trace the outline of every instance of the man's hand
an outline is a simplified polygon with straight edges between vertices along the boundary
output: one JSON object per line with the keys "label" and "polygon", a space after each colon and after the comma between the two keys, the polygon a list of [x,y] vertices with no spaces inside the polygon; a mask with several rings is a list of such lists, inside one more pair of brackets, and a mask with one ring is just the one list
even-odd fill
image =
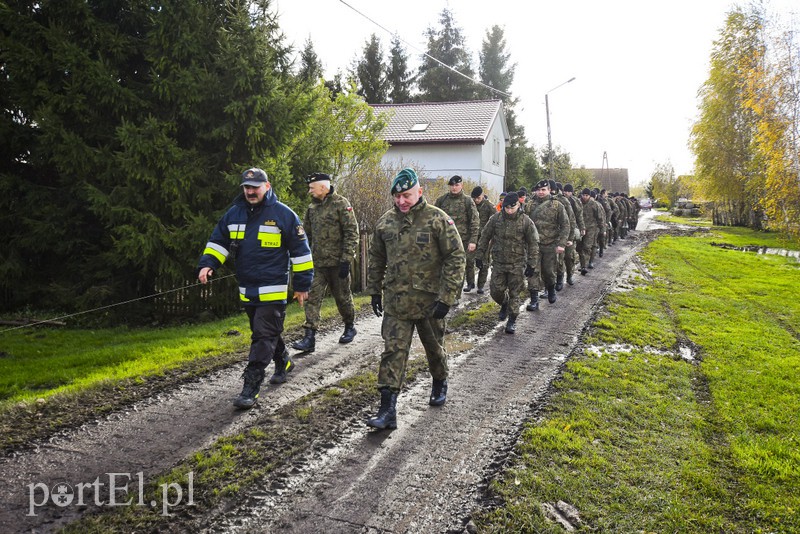
{"label": "man's hand", "polygon": [[348,277],[350,274],[350,263],[345,261],[339,263],[339,273],[338,275],[340,279],[344,279]]}
{"label": "man's hand", "polygon": [[524,272],[524,277],[528,278],[532,277],[535,273],[534,269],[531,265],[527,265]]}
{"label": "man's hand", "polygon": [[211,276],[212,276],[214,271],[210,267],[205,267],[199,270],[198,279],[202,284],[206,284]]}
{"label": "man's hand", "polygon": [[482,269],[483,267],[483,260],[479,258],[475,259],[475,265],[478,269]]}
{"label": "man's hand", "polygon": [[447,314],[449,312],[450,306],[440,301],[437,301],[433,303],[431,310],[433,318],[439,320],[444,318]]}
{"label": "man's hand", "polygon": [[565,248],[561,246],[557,246],[556,248],[556,252],[559,254],[563,253],[565,252]]}
{"label": "man's hand", "polygon": [[382,300],[382,295],[371,295],[371,305],[374,312],[376,316],[381,317],[383,313]]}
{"label": "man's hand", "polygon": [[305,301],[308,299],[308,292],[301,292],[295,291],[293,295],[294,297],[298,302],[298,303],[301,307],[304,306]]}

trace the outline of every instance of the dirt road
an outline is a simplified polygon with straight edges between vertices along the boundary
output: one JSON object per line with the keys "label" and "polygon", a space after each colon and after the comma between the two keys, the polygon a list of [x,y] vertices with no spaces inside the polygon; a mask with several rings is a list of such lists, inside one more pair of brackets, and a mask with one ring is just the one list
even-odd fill
{"label": "dirt road", "polygon": [[[463,532],[471,509],[476,506],[485,480],[494,474],[514,443],[523,423],[538,409],[548,386],[572,351],[600,301],[646,240],[651,214],[643,213],[639,231],[609,249],[587,276],[576,275],[576,284],[561,291],[555,304],[542,303],[539,312],[521,311],[516,335],[506,335],[499,324],[489,335],[476,339],[467,332],[454,332],[452,342],[468,348],[451,357],[448,402],[441,408],[428,407],[429,378],[423,378],[404,390],[398,400],[398,430],[375,432],[355,421],[342,438],[282,476],[281,491],[252,490],[232,510],[207,511],[203,523],[207,532]],[[77,506],[76,486],[82,483],[89,502],[93,481],[108,482],[110,473],[117,473],[117,486],[151,478],[224,435],[234,434],[302,396],[365,369],[375,369],[383,346],[378,317],[361,318],[355,343],[338,345],[339,329],[320,336],[316,353],[297,359],[298,366],[286,384],[268,388],[257,407],[249,412],[233,411],[231,401],[241,387],[241,365],[215,373],[96,422],[52,437],[49,441],[0,460],[0,532],[50,532],[80,517],[90,506]],[[54,503],[59,483],[67,484],[75,499],[62,506]],[[489,296],[465,293],[462,306]],[[40,505],[49,491],[52,502]]]}

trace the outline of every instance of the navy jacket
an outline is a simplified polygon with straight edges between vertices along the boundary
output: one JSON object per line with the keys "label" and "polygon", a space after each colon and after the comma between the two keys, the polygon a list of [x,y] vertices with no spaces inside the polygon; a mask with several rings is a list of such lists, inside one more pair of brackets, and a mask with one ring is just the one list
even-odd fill
{"label": "navy jacket", "polygon": [[287,303],[288,294],[289,270],[293,273],[292,282],[294,291],[306,291],[310,289],[314,273],[311,253],[306,235],[298,216],[287,206],[279,201],[271,188],[259,205],[251,206],[241,193],[234,201],[233,205],[220,220],[213,232],[199,261],[198,268],[209,267],[216,270],[229,258],[233,256],[242,304],[248,305],[262,305],[278,302]]}

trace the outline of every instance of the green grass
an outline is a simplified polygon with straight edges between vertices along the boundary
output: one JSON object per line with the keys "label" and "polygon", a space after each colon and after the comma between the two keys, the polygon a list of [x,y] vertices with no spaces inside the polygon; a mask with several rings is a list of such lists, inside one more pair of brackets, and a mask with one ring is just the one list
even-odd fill
{"label": "green grass", "polygon": [[[242,313],[230,318],[202,324],[155,329],[150,328],[134,329],[123,328],[75,330],[38,327],[8,330],[0,334],[0,407],[15,403],[50,397],[57,394],[76,394],[104,384],[159,375],[197,360],[246,350],[251,339],[247,316]],[[293,304],[288,307],[285,325],[287,329],[297,327],[305,321],[302,307]],[[325,299],[322,311],[323,320],[338,314],[331,299]],[[356,307],[365,305],[370,297],[360,296],[355,298]],[[229,335],[234,330],[240,335]]]}
{"label": "green grass", "polygon": [[[642,254],[655,280],[628,293],[612,294],[588,341],[599,348],[574,356],[568,363],[541,421],[527,425],[519,445],[520,461],[491,487],[504,504],[475,516],[482,532],[559,532],[563,530],[545,517],[540,504],[564,501],[579,509],[584,530],[607,532],[800,532],[800,321],[800,309],[796,297],[800,266],[795,260],[710,247],[711,241],[774,246],[775,235],[714,227],[713,232],[696,237],[666,237],[653,242]],[[694,347],[702,360],[696,365],[679,358],[678,346]]]}

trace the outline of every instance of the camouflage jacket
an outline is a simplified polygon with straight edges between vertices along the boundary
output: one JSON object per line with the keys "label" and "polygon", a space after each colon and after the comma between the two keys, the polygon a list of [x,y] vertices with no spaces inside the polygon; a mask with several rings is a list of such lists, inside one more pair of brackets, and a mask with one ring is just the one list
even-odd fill
{"label": "camouflage jacket", "polygon": [[526,202],[526,214],[532,219],[536,226],[539,236],[540,245],[565,247],[569,237],[570,229],[570,222],[565,208],[562,203],[553,197],[547,197],[541,200],[535,196]]}
{"label": "camouflage jacket", "polygon": [[618,211],[615,204],[607,198],[602,196],[603,195],[599,195],[595,200],[602,206],[605,212],[606,220],[609,223],[613,223],[616,219],[616,215],[615,215]]}
{"label": "camouflage jacket", "polygon": [[322,201],[313,199],[307,210],[303,223],[311,248],[315,266],[320,267],[332,267],[337,266],[342,262],[349,262],[354,259],[359,240],[359,231],[358,224],[349,201],[335,192],[332,185],[331,190]]}
{"label": "camouflage jacket", "polygon": [[477,243],[479,228],[479,214],[471,197],[462,191],[458,194],[447,193],[438,198],[434,205],[446,212],[453,220],[464,245],[471,243]]}
{"label": "camouflage jacket", "polygon": [[570,224],[570,231],[568,237],[568,241],[574,241],[575,231],[578,228],[575,214],[571,204],[567,198],[561,193],[559,193],[553,196],[564,206],[568,216]]}
{"label": "camouflage jacket", "polygon": [[514,215],[509,215],[503,211],[494,214],[483,229],[480,241],[477,248],[477,257],[483,257],[491,245],[494,269],[499,272],[506,272],[517,269],[523,270],[527,264],[538,269],[539,261],[539,234],[533,222],[522,210],[518,210]]}
{"label": "camouflage jacket", "polygon": [[475,206],[477,210],[479,215],[479,228],[478,235],[476,243],[480,240],[480,237],[484,228],[492,216],[497,213],[495,206],[490,203],[486,198],[479,204]]}
{"label": "camouflage jacket", "polygon": [[606,221],[604,207],[596,200],[590,197],[583,205],[583,213],[584,221],[586,225],[587,233],[593,230],[598,230],[605,231]]}
{"label": "camouflage jacket", "polygon": [[626,221],[629,216],[628,211],[627,202],[620,197],[616,197],[614,201],[619,209],[619,213],[618,220],[622,221]]}
{"label": "camouflage jacket", "polygon": [[451,218],[439,208],[429,205],[423,197],[406,215],[394,207],[382,215],[377,223],[369,250],[369,267],[367,293],[374,295],[384,294],[384,308],[387,314],[410,319],[418,319],[430,316],[432,304],[437,300],[452,306],[459,294],[464,280],[466,257],[460,237]]}
{"label": "camouflage jacket", "polygon": [[573,209],[575,215],[577,227],[581,230],[585,230],[586,227],[584,222],[582,213],[583,209],[582,201],[574,196],[570,196],[564,195],[564,196],[570,203]]}

